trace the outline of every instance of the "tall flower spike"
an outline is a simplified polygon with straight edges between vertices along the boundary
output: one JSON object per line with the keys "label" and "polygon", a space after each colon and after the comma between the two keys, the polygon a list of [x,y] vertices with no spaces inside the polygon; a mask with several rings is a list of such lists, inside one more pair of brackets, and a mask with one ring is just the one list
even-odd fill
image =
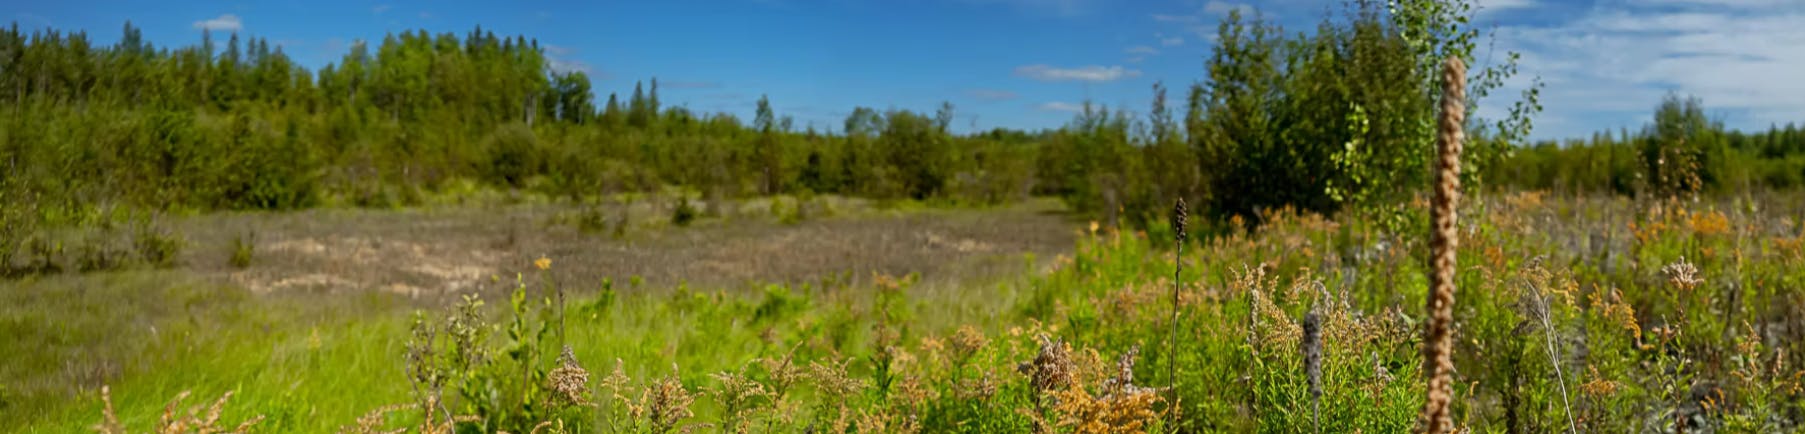
{"label": "tall flower spike", "polygon": [[[1171,394],[1169,402],[1177,403],[1176,371],[1177,367],[1176,358],[1178,351],[1180,296],[1182,285],[1182,268],[1183,246],[1187,237],[1186,230],[1188,215],[1187,204],[1181,196],[1176,200],[1173,211],[1172,222],[1175,238],[1174,274],[1173,278],[1171,328],[1170,345],[1168,349],[1168,384],[1167,389]],[[1169,411],[1168,415],[1173,419],[1167,422],[1176,427],[1176,411]]]}
{"label": "tall flower spike", "polygon": [[1302,341],[1301,350],[1304,356],[1306,377],[1308,381],[1309,392],[1312,406],[1312,420],[1317,432],[1321,433],[1320,416],[1320,402],[1322,394],[1321,383],[1321,365],[1323,353],[1323,347],[1321,339],[1321,327],[1322,319],[1318,312],[1314,309],[1305,315],[1302,325]]}
{"label": "tall flower spike", "polygon": [[1188,218],[1188,213],[1186,201],[1181,197],[1176,202],[1172,222],[1173,229],[1175,233],[1176,240],[1181,243],[1187,239],[1186,231]]}
{"label": "tall flower spike", "polygon": [[1430,278],[1430,293],[1427,299],[1428,322],[1423,350],[1425,377],[1428,381],[1425,404],[1418,421],[1423,433],[1440,434],[1453,429],[1449,408],[1452,391],[1452,310],[1455,292],[1457,204],[1460,195],[1459,175],[1464,123],[1466,76],[1465,66],[1459,58],[1449,58],[1444,65],[1442,73],[1443,90],[1437,140],[1436,184],[1431,206],[1432,228],[1430,245],[1433,262]]}

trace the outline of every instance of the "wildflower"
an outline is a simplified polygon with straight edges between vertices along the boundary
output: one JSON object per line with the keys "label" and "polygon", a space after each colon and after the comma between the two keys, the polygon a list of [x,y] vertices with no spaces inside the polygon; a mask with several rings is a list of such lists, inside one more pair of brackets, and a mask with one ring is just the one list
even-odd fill
{"label": "wildflower", "polygon": [[1689,262],[1682,256],[1679,261],[1665,266],[1661,268],[1661,272],[1667,277],[1669,283],[1679,289],[1688,290],[1692,289],[1703,283],[1703,279],[1698,276],[1698,271],[1697,267]]}
{"label": "wildflower", "polygon": [[960,328],[952,338],[953,355],[956,363],[962,365],[975,355],[988,343],[988,339],[972,325],[965,325]]}
{"label": "wildflower", "polygon": [[536,268],[542,271],[550,270],[549,269],[552,263],[551,259],[548,258],[542,255],[542,256],[535,260],[533,263]]}
{"label": "wildflower", "polygon": [[1018,371],[1031,377],[1030,383],[1037,392],[1049,393],[1076,383],[1076,366],[1069,354],[1069,346],[1060,340],[1052,339],[1043,334],[1038,337],[1041,342],[1039,353],[1031,362],[1023,363],[1018,366]]}
{"label": "wildflower", "polygon": [[559,359],[560,366],[552,370],[548,376],[548,387],[554,392],[554,398],[559,400],[568,405],[588,406],[589,402],[585,396],[588,389],[589,372],[582,368],[578,363],[571,347],[565,346]]}

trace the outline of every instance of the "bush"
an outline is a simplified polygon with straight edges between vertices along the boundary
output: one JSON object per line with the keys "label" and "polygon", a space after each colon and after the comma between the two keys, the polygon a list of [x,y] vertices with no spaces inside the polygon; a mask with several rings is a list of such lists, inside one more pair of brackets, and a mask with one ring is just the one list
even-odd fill
{"label": "bush", "polygon": [[488,171],[492,180],[503,185],[518,187],[524,187],[528,178],[541,172],[540,167],[541,161],[539,145],[533,131],[523,123],[510,123],[497,128],[488,138],[485,146],[489,154],[489,162]]}
{"label": "bush", "polygon": [[671,221],[674,225],[681,227],[686,227],[699,217],[700,212],[692,204],[687,197],[681,197],[673,210]]}
{"label": "bush", "polygon": [[182,247],[181,239],[172,233],[149,224],[150,223],[140,224],[134,235],[134,246],[139,258],[144,264],[158,268],[167,268],[176,264],[177,257]]}

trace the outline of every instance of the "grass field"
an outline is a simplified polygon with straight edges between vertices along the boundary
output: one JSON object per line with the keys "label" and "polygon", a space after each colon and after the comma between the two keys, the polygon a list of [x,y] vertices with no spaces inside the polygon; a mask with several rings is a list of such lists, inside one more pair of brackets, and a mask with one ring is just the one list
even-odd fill
{"label": "grass field", "polygon": [[[186,245],[175,269],[53,274],[0,282],[0,334],[10,337],[0,344],[13,357],[0,366],[0,423],[49,431],[84,430],[98,421],[98,388],[111,384],[122,421],[131,426],[153,424],[168,400],[184,389],[209,398],[236,389],[231,410],[265,414],[269,431],[331,431],[380,406],[411,401],[401,357],[412,311],[440,312],[467,294],[477,294],[503,306],[518,274],[560,284],[573,300],[591,300],[611,281],[623,299],[640,300],[684,291],[750,298],[774,288],[868,287],[873,277],[920,273],[921,286],[950,294],[966,285],[1005,281],[1070,249],[1076,232],[1054,203],[1043,201],[987,210],[937,210],[914,207],[876,209],[860,201],[833,199],[821,217],[789,223],[767,211],[769,203],[749,202],[723,216],[678,229],[658,217],[662,209],[633,208],[632,229],[623,235],[586,233],[570,220],[590,210],[557,205],[448,206],[401,210],[318,210],[277,214],[218,214],[176,219],[168,223]],[[230,265],[234,241],[255,239],[251,264],[241,269]],[[637,334],[683,332],[628,318],[619,324]],[[551,271],[534,270],[534,258],[557,258]]]}
{"label": "grass field", "polygon": [[[1129,431],[1399,432],[1412,428],[1423,398],[1420,357],[1427,249],[1419,235],[1391,236],[1372,223],[1271,212],[1260,232],[1202,236],[1175,257],[1170,233],[1121,233],[1065,219],[1051,203],[986,210],[853,210],[789,225],[765,216],[701,221],[687,228],[643,226],[619,239],[577,231],[555,206],[455,207],[401,211],[323,211],[270,215],[208,215],[176,223],[192,242],[177,269],[53,275],[8,281],[0,289],[4,392],[4,425],[42,432],[79,432],[104,421],[99,388],[107,385],[118,422],[136,432],[154,428],[179,392],[193,391],[176,412],[229,393],[219,424],[229,428],[256,416],[258,432],[429,430],[453,417],[458,431],[664,432],[701,429],[734,432],[1120,432]],[[1800,244],[1805,202],[1784,195],[1668,204],[1523,193],[1475,199],[1462,215],[1455,352],[1455,420],[1483,432],[1795,431],[1805,419],[1799,357],[1805,356],[1805,261]],[[253,264],[241,271],[227,264],[231,239],[247,230],[257,232]],[[461,268],[481,272],[436,274],[420,270]],[[306,285],[273,283],[315,275]]]}

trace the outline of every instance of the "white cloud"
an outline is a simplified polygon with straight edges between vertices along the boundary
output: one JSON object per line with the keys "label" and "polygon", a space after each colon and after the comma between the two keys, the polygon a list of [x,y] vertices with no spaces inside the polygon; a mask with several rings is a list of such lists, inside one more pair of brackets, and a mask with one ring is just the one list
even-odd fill
{"label": "white cloud", "polygon": [[1474,3],[1483,11],[1498,11],[1512,9],[1529,8],[1537,5],[1537,0],[1479,0]]}
{"label": "white cloud", "polygon": [[1005,90],[989,89],[973,89],[967,93],[974,98],[985,101],[1002,101],[1015,99],[1019,97],[1017,93]]}
{"label": "white cloud", "polygon": [[1541,99],[1546,111],[1538,120],[1537,137],[1570,137],[1618,127],[1637,128],[1645,124],[1662,97],[1669,91],[1699,96],[1713,115],[1723,115],[1726,125],[1733,128],[1764,128],[1769,124],[1805,120],[1805,82],[1796,78],[1805,66],[1805,25],[1805,3],[1764,0],[1658,0],[1656,6],[1624,0],[1607,0],[1563,22],[1498,27],[1498,49],[1522,52],[1522,73],[1494,98],[1482,103],[1480,116],[1495,118],[1503,114],[1510,99],[1536,75],[1547,83]]}
{"label": "white cloud", "polygon": [[227,13],[215,18],[193,22],[193,28],[215,31],[227,31],[236,32],[241,31],[243,27],[241,19],[234,14]]}
{"label": "white cloud", "polygon": [[1130,69],[1119,66],[1106,66],[1092,65],[1073,68],[1058,68],[1043,64],[1038,64],[1018,67],[1013,73],[1017,76],[1042,81],[1081,81],[1102,82],[1113,81],[1125,78],[1137,77],[1142,73],[1138,70]]}
{"label": "white cloud", "polygon": [[[1157,23],[1174,25],[1185,32],[1193,34],[1200,40],[1213,40],[1217,29],[1216,24],[1232,11],[1238,11],[1244,16],[1251,17],[1256,13],[1256,9],[1252,4],[1218,0],[1209,0],[1190,13],[1180,14],[1153,14],[1149,16]],[[1168,38],[1156,33],[1162,45],[1168,47],[1181,45],[1186,41],[1181,37],[1176,36]],[[1276,16],[1267,9],[1264,13],[1265,18],[1271,19]],[[1280,4],[1268,4],[1267,7],[1286,6],[1291,2],[1280,2]],[[1491,0],[1495,1],[1530,1],[1528,0]]]}
{"label": "white cloud", "polygon": [[1161,52],[1157,49],[1149,46],[1141,45],[1132,46],[1125,49],[1125,53],[1129,54],[1152,55],[1156,55]]}
{"label": "white cloud", "polygon": [[581,72],[587,75],[593,75],[594,68],[590,65],[580,60],[570,59],[564,59],[547,56],[548,67],[552,72],[561,74],[572,72]]}
{"label": "white cloud", "polygon": [[564,46],[546,43],[540,45],[547,59],[548,67],[552,72],[557,73],[582,72],[589,75],[594,75],[594,68],[585,62],[570,57],[576,53],[575,49]]}
{"label": "white cloud", "polygon": [[393,8],[392,6],[387,4],[375,5],[377,6],[372,7],[372,12],[375,14],[381,14]]}
{"label": "white cloud", "polygon": [[1085,105],[1066,102],[1055,101],[1053,102],[1047,102],[1037,105],[1036,108],[1043,111],[1052,111],[1071,112],[1075,113],[1084,111]]}

